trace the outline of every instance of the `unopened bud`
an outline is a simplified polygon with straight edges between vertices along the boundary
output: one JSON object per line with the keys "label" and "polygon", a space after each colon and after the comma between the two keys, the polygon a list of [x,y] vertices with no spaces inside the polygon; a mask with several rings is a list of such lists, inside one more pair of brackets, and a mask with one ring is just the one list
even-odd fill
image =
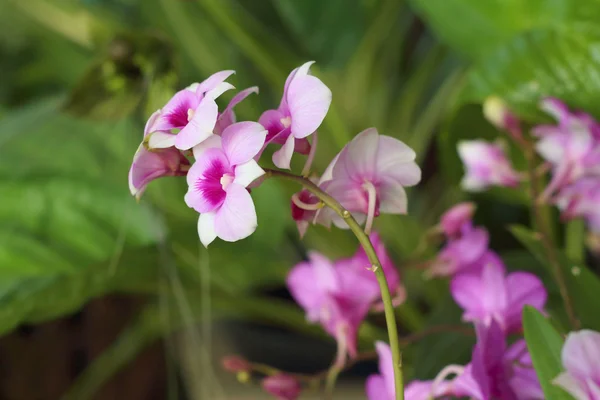
{"label": "unopened bud", "polygon": [[234,373],[245,372],[249,372],[251,369],[250,363],[244,359],[238,356],[225,356],[221,362],[223,367],[226,371]]}
{"label": "unopened bud", "polygon": [[279,400],[296,400],[301,392],[301,386],[297,379],[285,374],[278,374],[276,375],[270,376],[263,379],[262,384],[263,389],[268,393],[274,396]]}
{"label": "unopened bud", "polygon": [[490,96],[484,101],[483,108],[483,113],[486,119],[498,129],[507,131],[512,135],[516,137],[521,137],[521,131],[519,121],[515,114],[513,114],[504,101],[500,98],[496,96]]}

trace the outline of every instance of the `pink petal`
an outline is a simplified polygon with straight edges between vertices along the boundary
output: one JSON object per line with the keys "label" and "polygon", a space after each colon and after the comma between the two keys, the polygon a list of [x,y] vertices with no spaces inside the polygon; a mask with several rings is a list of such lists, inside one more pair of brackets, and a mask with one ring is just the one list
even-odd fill
{"label": "pink petal", "polygon": [[265,171],[259,166],[257,162],[251,159],[251,160],[243,164],[235,166],[235,178],[233,182],[242,186],[247,187],[251,183],[261,176],[265,174]]}
{"label": "pink petal", "polygon": [[475,210],[475,204],[471,202],[463,202],[454,206],[443,214],[440,220],[440,225],[446,236],[451,237],[459,235],[463,225],[471,221]]}
{"label": "pink petal", "polygon": [[242,101],[248,96],[253,93],[258,93],[259,91],[258,87],[252,87],[241,91],[236,94],[229,103],[225,110],[219,115],[217,123],[214,130],[216,134],[221,134],[224,130],[226,128],[236,122],[236,117],[233,108]]}
{"label": "pink petal", "polygon": [[215,88],[214,88],[206,92],[204,99],[205,98],[210,98],[214,100],[221,96],[224,92],[235,89],[235,87],[229,83],[225,82],[218,84]]}
{"label": "pink petal", "polygon": [[400,165],[412,162],[416,157],[416,153],[411,148],[401,141],[390,136],[380,135],[379,138],[379,144],[377,158],[377,169],[379,172],[384,174],[389,173],[393,173]]}
{"label": "pink petal", "polygon": [[218,111],[218,107],[215,101],[210,98],[205,98],[195,110],[192,118],[189,122],[177,135],[175,141],[175,146],[181,150],[187,150],[199,144],[208,138],[213,135],[213,130],[217,121]]}
{"label": "pink petal", "polygon": [[569,372],[563,372],[555,378],[552,382],[554,384],[561,387],[566,391],[573,396],[575,400],[590,400],[586,390],[583,382],[581,382]]}
{"label": "pink petal", "polygon": [[233,124],[228,127],[223,131],[222,138],[222,143],[223,149],[228,158],[231,165],[233,166],[245,163],[252,159],[261,149],[265,141],[267,132],[262,125],[256,122],[247,121]]}
{"label": "pink petal", "polygon": [[226,79],[236,72],[232,70],[225,70],[215,73],[199,84],[196,88],[196,94],[201,95],[206,92],[214,89],[226,80]]}
{"label": "pink petal", "polygon": [[359,212],[367,214],[367,200],[363,189],[354,181],[347,179],[334,179],[327,184],[326,192],[336,199],[339,202],[348,210],[352,212]]}
{"label": "pink petal", "polygon": [[463,315],[464,320],[482,319],[485,315],[485,311],[483,307],[483,292],[484,288],[481,281],[481,278],[473,274],[463,274],[457,276],[452,279],[450,288],[452,296],[465,312]]}
{"label": "pink petal", "polygon": [[536,276],[532,274],[524,272],[516,272],[508,275],[506,279],[506,286],[508,290],[507,321],[507,327],[508,332],[520,330],[521,326],[521,318],[522,310],[525,305],[530,305],[541,311],[546,303],[547,293],[540,279]]}
{"label": "pink petal", "polygon": [[198,222],[198,231],[200,240],[202,244],[206,247],[216,239],[217,235],[215,229],[215,212],[208,212],[200,214]]}
{"label": "pink petal", "polygon": [[183,175],[180,170],[180,165],[189,165],[188,161],[180,152],[173,148],[166,149],[153,152],[149,151],[141,144],[135,154],[129,173],[129,186],[131,194],[139,199],[149,182],[160,177],[168,176]]}
{"label": "pink petal", "polygon": [[200,159],[205,152],[210,149],[215,148],[222,149],[222,141],[220,136],[216,135],[212,135],[205,140],[201,143],[193,147],[193,154],[195,159]]}
{"label": "pink petal", "polygon": [[314,270],[315,281],[312,284],[324,291],[331,292],[340,291],[339,279],[331,262],[328,258],[317,252],[311,251],[308,255],[312,266]]}
{"label": "pink petal", "polygon": [[258,121],[269,132],[265,141],[269,142],[285,128],[281,120],[286,116],[278,110],[266,110],[260,117]]}
{"label": "pink petal", "polygon": [[338,160],[333,168],[333,178],[348,177],[352,178],[358,181],[368,180],[373,181],[375,177],[376,173],[377,158],[379,142],[379,134],[375,128],[369,128],[360,133],[348,144],[345,147],[340,154]]}
{"label": "pink petal", "polygon": [[295,301],[308,313],[309,319],[315,322],[321,311],[321,305],[322,299],[325,294],[319,286],[315,285],[315,273],[310,263],[303,262],[296,265],[289,273],[286,280],[287,287]]}
{"label": "pink petal", "polygon": [[489,263],[484,265],[482,273],[482,282],[484,286],[484,291],[483,304],[490,316],[494,316],[502,312],[507,309],[507,288],[504,275],[504,268],[494,263]]}
{"label": "pink petal", "polygon": [[579,380],[584,380],[588,378],[600,383],[600,333],[589,330],[582,330],[577,332],[573,332],[568,335],[562,350],[562,360],[563,364],[569,373]]}
{"label": "pink petal", "polygon": [[379,360],[378,367],[379,365],[379,371],[385,382],[388,394],[392,394],[395,393],[394,380],[394,374],[392,354],[390,346],[386,343],[378,341],[375,345]]}
{"label": "pink petal", "polygon": [[243,239],[249,236],[256,230],[257,224],[257,218],[255,208],[251,197],[248,191],[242,186],[232,182],[227,189],[227,194],[224,202],[215,215],[215,230],[219,238],[226,241],[232,242]]}
{"label": "pink petal", "polygon": [[155,125],[157,121],[161,114],[161,110],[157,110],[150,116],[145,126],[144,131],[144,137],[145,137],[149,134],[155,131]]}
{"label": "pink petal", "polygon": [[332,94],[328,87],[319,79],[311,75],[299,76],[297,74],[290,84],[286,99],[291,116],[291,131],[293,136],[297,138],[303,138],[313,133],[322,123],[328,111],[332,98]]}
{"label": "pink petal", "polygon": [[191,91],[185,89],[176,93],[162,109],[160,117],[154,122],[154,130],[166,131],[169,132],[173,129],[180,129],[187,125],[188,121],[188,110],[193,110],[198,106],[200,99]]}
{"label": "pink petal", "polygon": [[379,189],[380,202],[379,207],[380,212],[394,214],[406,214],[407,210],[407,196],[403,187],[398,184],[391,184],[387,185],[382,185]]}
{"label": "pink petal", "polygon": [[[372,375],[367,378],[366,385],[366,393],[368,400],[393,400],[394,397],[392,397],[388,394],[384,379],[381,375]],[[407,400],[411,400],[408,397]]]}
{"label": "pink petal", "polygon": [[273,153],[272,160],[275,165],[279,168],[284,169],[290,169],[290,165],[291,161],[294,151],[295,143],[295,139],[293,135],[289,135],[284,145],[280,149]]}
{"label": "pink petal", "polygon": [[221,149],[213,148],[205,152],[202,157],[197,160],[190,169],[187,176],[187,182],[189,187],[184,199],[187,205],[198,212],[203,213],[213,211],[219,208],[226,199],[226,193],[222,186],[221,179],[225,173],[231,173],[231,169],[226,156]]}
{"label": "pink petal", "polygon": [[557,121],[561,122],[566,121],[570,117],[570,113],[568,107],[564,103],[559,100],[555,98],[544,98],[540,103],[540,109],[553,116]]}

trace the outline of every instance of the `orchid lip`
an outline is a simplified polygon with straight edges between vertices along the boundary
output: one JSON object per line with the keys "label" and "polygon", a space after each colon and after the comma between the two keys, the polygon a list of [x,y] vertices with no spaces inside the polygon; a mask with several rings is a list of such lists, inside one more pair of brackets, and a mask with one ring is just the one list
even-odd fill
{"label": "orchid lip", "polygon": [[222,185],[223,190],[226,190],[229,185],[234,181],[234,176],[228,173],[227,173],[223,175],[220,180],[220,184]]}
{"label": "orchid lip", "polygon": [[188,122],[192,120],[195,111],[191,108],[187,110],[187,118]]}
{"label": "orchid lip", "polygon": [[291,117],[289,116],[283,118],[281,118],[280,121],[284,128],[289,128],[291,125]]}

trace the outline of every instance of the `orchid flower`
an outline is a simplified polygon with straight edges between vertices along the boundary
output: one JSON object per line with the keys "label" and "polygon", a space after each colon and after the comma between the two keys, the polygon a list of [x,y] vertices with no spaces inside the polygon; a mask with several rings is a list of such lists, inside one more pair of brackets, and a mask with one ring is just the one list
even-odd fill
{"label": "orchid flower", "polygon": [[457,275],[451,282],[451,293],[454,299],[464,309],[463,320],[482,323],[488,326],[494,319],[507,334],[521,331],[522,327],[521,319],[522,309],[526,304],[542,310],[547,299],[547,293],[540,279],[535,275],[524,272],[516,272],[506,275],[504,265],[491,262],[484,265],[481,271],[477,273]]}
{"label": "orchid flower", "polygon": [[577,217],[584,217],[591,231],[600,233],[600,207],[597,205],[600,204],[600,178],[586,177],[580,179],[575,183],[564,188],[557,194],[555,201],[558,207],[562,212],[562,218],[567,220]]}
{"label": "orchid flower", "polygon": [[591,116],[581,113],[571,113],[565,104],[554,98],[549,98],[542,101],[540,107],[558,121],[558,125],[541,125],[534,128],[533,133],[540,138],[536,145],[537,152],[552,166],[552,178],[541,197],[545,199],[566,186],[585,176],[600,176],[600,126]]}
{"label": "orchid flower", "polygon": [[265,111],[258,120],[268,131],[266,144],[275,143],[283,146],[273,154],[273,162],[278,168],[289,169],[294,150],[307,155],[311,147],[308,142],[307,137],[314,133],[323,121],[328,111],[332,97],[330,89],[319,79],[309,74],[309,70],[314,61],[310,61],[293,70],[286,80],[283,96],[278,109]]}
{"label": "orchid flower", "polygon": [[[141,197],[147,186],[151,181],[161,177],[172,176],[182,176],[186,175],[190,164],[187,158],[178,150],[174,148],[159,149],[152,151],[146,149],[142,143],[135,153],[129,173],[129,186],[131,194],[138,199]],[[156,111],[149,119],[146,124],[144,131],[144,137],[147,137],[152,130],[161,111]]]}
{"label": "orchid flower", "polygon": [[555,378],[553,383],[561,387],[571,394],[577,400],[600,400],[600,333],[589,330],[581,330],[581,331],[569,333],[562,350],[562,363],[566,370]]}
{"label": "orchid flower", "polygon": [[356,338],[359,325],[366,316],[373,301],[370,282],[357,279],[355,270],[348,268],[338,268],[327,258],[316,252],[309,252],[309,261],[298,263],[290,272],[287,278],[287,286],[296,302],[305,310],[307,320],[314,323],[319,322],[328,333],[335,338],[338,343],[338,358],[343,357],[346,352],[353,358],[356,354]]}
{"label": "orchid flower", "polygon": [[[366,233],[370,232],[374,217],[381,213],[400,214],[405,214],[407,210],[407,197],[404,187],[416,185],[421,180],[421,172],[415,161],[416,156],[413,150],[401,141],[391,137],[380,135],[374,127],[360,133],[349,143],[342,150],[330,165],[331,179],[327,180],[322,179],[321,188],[341,203],[361,223],[366,221]],[[330,209],[321,211],[321,219],[330,220],[337,226],[343,229],[347,227],[345,221]]]}
{"label": "orchid flower", "polygon": [[461,183],[461,187],[467,191],[481,191],[493,185],[509,187],[516,187],[519,183],[520,179],[519,175],[512,167],[509,160],[500,145],[487,142],[483,140],[473,140],[471,141],[461,141],[458,145],[458,154],[465,166],[466,173]]}
{"label": "orchid flower", "polygon": [[305,188],[299,192],[292,195],[291,206],[291,211],[292,217],[296,223],[301,238],[304,237],[310,223],[315,219],[317,212],[323,205],[318,198],[307,190]]}
{"label": "orchid flower", "polygon": [[462,235],[462,229],[465,224],[470,224],[475,210],[475,204],[471,202],[464,202],[456,205],[444,213],[440,219],[440,227],[443,233],[450,239],[458,237]]}
{"label": "orchid flower", "polygon": [[222,71],[214,74],[201,83],[196,83],[176,93],[173,97],[160,111],[152,130],[145,140],[146,145],[148,149],[167,148],[174,146],[181,150],[188,150],[212,136],[219,114],[215,99],[224,92],[234,87],[225,81],[235,71]]}
{"label": "orchid flower", "polygon": [[296,400],[299,396],[302,389],[300,384],[297,379],[289,375],[281,374],[269,376],[262,380],[261,386],[266,392],[272,395],[278,400]]}
{"label": "orchid flower", "polygon": [[224,130],[229,126],[237,122],[235,113],[233,108],[236,106],[250,95],[254,93],[259,94],[259,88],[255,86],[242,90],[235,95],[231,100],[227,106],[218,116],[216,124],[215,123],[214,134],[221,135]]}
{"label": "orchid flower", "polygon": [[264,173],[253,158],[260,150],[267,134],[262,126],[255,122],[239,122],[231,125],[224,130],[221,137],[215,135],[208,140],[194,148],[195,162],[187,174],[188,191],[185,196],[186,204],[200,213],[198,225],[199,238],[206,247],[217,237],[230,242],[245,238],[254,232],[257,226],[257,217],[252,199],[246,187]]}

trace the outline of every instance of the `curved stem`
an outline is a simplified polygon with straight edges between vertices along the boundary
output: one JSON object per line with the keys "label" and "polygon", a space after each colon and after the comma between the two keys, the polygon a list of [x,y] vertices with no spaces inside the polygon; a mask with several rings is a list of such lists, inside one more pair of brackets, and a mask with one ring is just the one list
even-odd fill
{"label": "curved stem", "polygon": [[302,170],[301,175],[304,177],[308,177],[310,173],[310,171],[316,152],[317,145],[318,141],[318,132],[316,131],[312,134],[313,138],[311,145],[311,149],[310,149],[308,157]]}
{"label": "curved stem", "polygon": [[398,333],[391,296],[386,278],[374,248],[368,236],[361,227],[348,210],[347,210],[334,198],[319,188],[316,184],[305,178],[281,171],[265,169],[266,174],[259,179],[263,180],[272,177],[276,177],[296,182],[303,186],[344,219],[362,246],[366,253],[379,285],[384,306],[385,316],[393,362],[394,377],[396,397],[396,400],[404,400],[404,386],[403,381],[401,356],[398,337]]}

